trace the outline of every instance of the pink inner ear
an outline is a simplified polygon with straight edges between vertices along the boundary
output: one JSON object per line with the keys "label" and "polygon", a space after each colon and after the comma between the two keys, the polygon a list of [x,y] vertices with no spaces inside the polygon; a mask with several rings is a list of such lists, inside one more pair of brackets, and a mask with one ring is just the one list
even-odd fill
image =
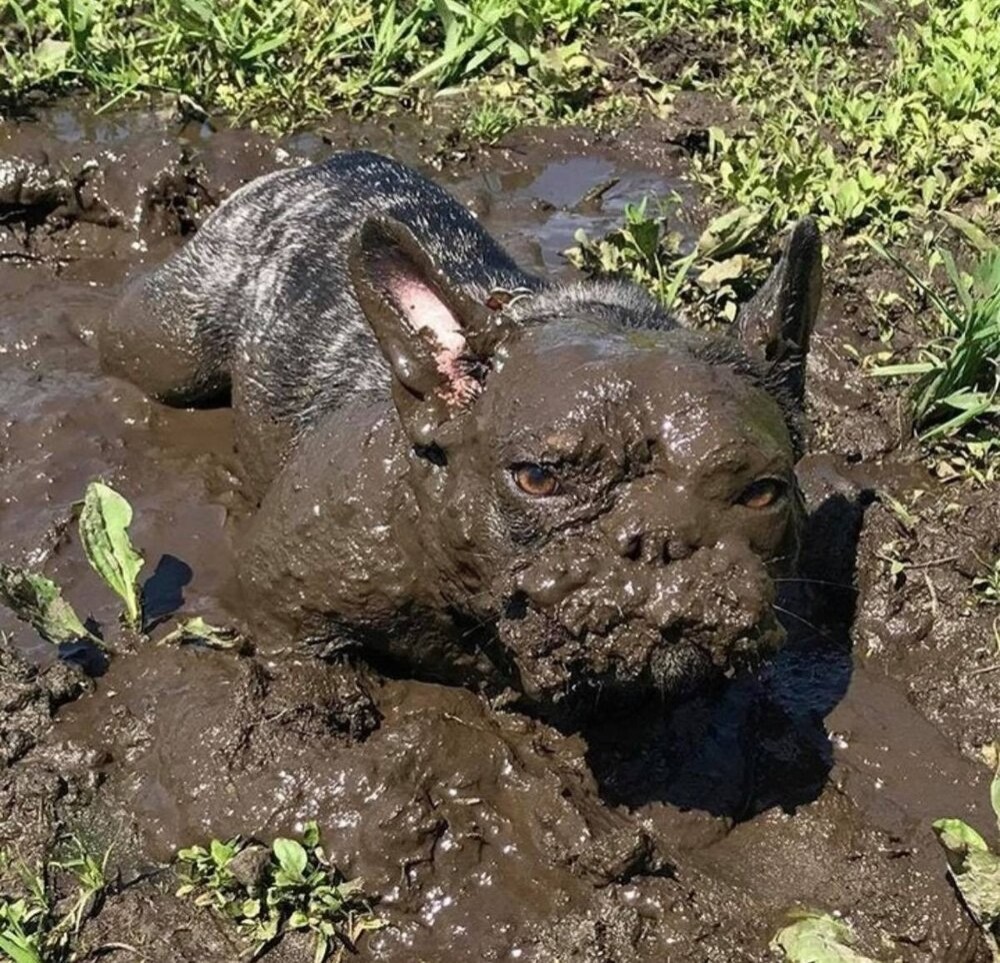
{"label": "pink inner ear", "polygon": [[401,279],[393,285],[393,294],[407,322],[418,332],[428,332],[435,343],[431,347],[438,370],[445,382],[439,394],[450,403],[460,403],[470,400],[480,388],[477,381],[461,371],[458,360],[466,348],[466,340],[457,317],[432,289],[411,279]]}
{"label": "pink inner ear", "polygon": [[443,350],[460,353],[465,348],[465,339],[458,321],[452,312],[431,289],[412,280],[407,279],[399,282],[394,293],[405,317],[416,331],[427,329]]}

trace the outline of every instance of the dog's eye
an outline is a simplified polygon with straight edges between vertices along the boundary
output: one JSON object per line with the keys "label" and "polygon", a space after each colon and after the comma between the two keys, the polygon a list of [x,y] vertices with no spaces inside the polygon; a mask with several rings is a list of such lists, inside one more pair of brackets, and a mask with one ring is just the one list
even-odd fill
{"label": "dog's eye", "polygon": [[787,486],[785,482],[779,479],[771,478],[762,478],[753,482],[745,488],[736,501],[746,507],[758,510],[771,507],[786,495]]}
{"label": "dog's eye", "polygon": [[523,463],[512,466],[511,470],[513,479],[520,490],[533,497],[548,497],[558,494],[560,490],[560,483],[555,474],[545,467],[530,463]]}

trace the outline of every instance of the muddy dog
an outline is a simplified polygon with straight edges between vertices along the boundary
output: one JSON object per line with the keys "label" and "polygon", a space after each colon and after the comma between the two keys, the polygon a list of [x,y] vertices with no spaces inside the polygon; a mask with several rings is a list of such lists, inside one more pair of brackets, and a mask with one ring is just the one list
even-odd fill
{"label": "muddy dog", "polygon": [[104,366],[166,404],[197,407],[231,398],[241,459],[260,504],[240,553],[240,577],[259,638],[308,639],[327,655],[349,649],[399,672],[517,693],[524,704],[557,717],[578,718],[594,701],[673,692],[774,648],[783,636],[772,611],[774,576],[794,564],[802,506],[795,476],[805,357],[820,295],[820,239],[811,220],[797,223],[774,273],[739,316],[737,337],[685,330],[638,286],[616,281],[554,285],[521,270],[461,204],[416,172],[381,155],[350,151],[308,168],[275,172],[244,187],[213,213],[192,240],[157,270],[133,282],[99,335]]}

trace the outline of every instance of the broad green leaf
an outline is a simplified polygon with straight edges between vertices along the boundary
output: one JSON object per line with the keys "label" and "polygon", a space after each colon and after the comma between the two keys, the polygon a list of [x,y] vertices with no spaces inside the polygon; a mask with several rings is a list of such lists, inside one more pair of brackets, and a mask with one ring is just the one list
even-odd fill
{"label": "broad green leaf", "polygon": [[286,926],[290,929],[300,929],[308,926],[310,921],[307,915],[301,910],[294,910],[289,916],[286,922]]}
{"label": "broad green leaf", "polygon": [[739,207],[714,219],[703,232],[698,241],[697,248],[700,255],[718,260],[737,251],[751,241],[761,230],[768,212],[753,211],[745,207]]}
{"label": "broad green leaf", "polygon": [[961,216],[948,211],[941,211],[940,216],[952,227],[961,233],[974,246],[979,250],[985,253],[994,251],[997,245],[979,226]]}
{"label": "broad green leaf", "polygon": [[137,585],[137,578],[145,560],[135,549],[128,534],[133,515],[132,508],[125,498],[102,482],[92,482],[87,488],[79,523],[80,536],[89,562],[107,584],[124,601],[126,623],[134,629],[140,628],[141,613]]}
{"label": "broad green leaf", "polygon": [[735,255],[724,260],[713,262],[700,273],[697,278],[698,285],[705,291],[711,293],[718,290],[721,285],[728,281],[734,280],[744,274],[750,265],[750,260],[744,255]]}
{"label": "broad green leaf", "polygon": [[0,599],[18,618],[29,623],[47,640],[56,644],[72,642],[87,639],[98,645],[104,644],[86,629],[69,602],[63,598],[60,588],[45,576],[0,564]]}
{"label": "broad green leaf", "polygon": [[955,819],[941,819],[932,824],[938,839],[945,851],[950,873],[969,911],[977,922],[988,934],[1000,920],[1000,857],[989,851],[987,844],[977,832],[962,821]]}
{"label": "broad green leaf", "polygon": [[939,819],[932,824],[933,829],[942,845],[950,852],[958,852],[966,850],[976,850],[988,852],[989,848],[982,836],[974,829],[962,820],[956,819]]}
{"label": "broad green leaf", "polygon": [[235,854],[235,846],[229,843],[224,843],[213,838],[210,845],[210,850],[211,856],[215,864],[221,868],[225,867]]}
{"label": "broad green leaf", "polygon": [[804,911],[795,914],[792,922],[777,933],[771,942],[771,951],[780,952],[787,963],[878,963],[871,958],[860,954],[851,948],[855,940],[853,932],[848,924],[827,914],[809,911]]}
{"label": "broad green leaf", "polygon": [[71,48],[71,44],[67,41],[61,41],[50,38],[46,38],[35,48],[34,55],[35,62],[44,73],[56,73],[66,67]]}
{"label": "broad green leaf", "polygon": [[276,838],[273,843],[272,848],[281,868],[292,879],[301,880],[308,861],[307,853],[299,842],[285,838]]}
{"label": "broad green leaf", "polygon": [[246,641],[244,637],[234,629],[214,626],[207,623],[200,617],[195,617],[182,622],[158,642],[162,645],[173,644],[196,643],[211,648],[224,650],[238,648],[244,645]]}

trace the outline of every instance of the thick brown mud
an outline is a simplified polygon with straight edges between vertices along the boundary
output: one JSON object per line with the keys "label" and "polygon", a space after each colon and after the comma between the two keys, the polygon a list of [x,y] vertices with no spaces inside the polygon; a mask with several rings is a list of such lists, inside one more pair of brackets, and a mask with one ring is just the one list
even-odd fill
{"label": "thick brown mud", "polygon": [[[363,875],[390,927],[362,941],[362,960],[752,961],[772,959],[767,943],[789,909],[805,905],[845,915],[870,955],[892,960],[972,963],[989,958],[948,883],[929,823],[941,816],[962,817],[989,835],[988,773],[979,751],[1000,732],[994,608],[974,603],[970,578],[1000,550],[995,492],[942,487],[927,476],[903,437],[898,398],[863,376],[845,343],[864,353],[878,346],[867,279],[839,277],[835,272],[810,359],[808,398],[814,446],[800,469],[810,508],[801,579],[784,583],[780,604],[791,641],[770,663],[671,709],[654,703],[623,717],[610,711],[582,733],[567,734],[460,689],[391,678],[288,651],[259,656],[145,644],[83,679],[25,626],[0,610],[0,630],[11,638],[0,668],[0,844],[33,860],[66,829],[113,850],[123,884],[82,931],[81,949],[127,944],[134,950],[106,950],[111,959],[227,960],[243,948],[211,915],[173,898],[170,875],[156,870],[180,846],[239,833],[268,839],[317,819],[333,860],[349,875]],[[470,206],[527,269],[569,277],[560,255],[580,226],[595,233],[615,223],[626,200],[678,190],[692,224],[704,221],[673,145],[648,131],[621,139],[562,131],[527,132],[473,158],[434,160],[438,141],[418,126],[345,126],[275,142],[251,132],[211,130],[150,112],[91,117],[66,108],[0,132],[0,560],[41,568],[63,586],[76,608],[117,638],[117,606],[86,566],[76,539],[73,508],[89,480],[103,476],[127,496],[135,508],[134,538],[147,558],[146,610],[169,622],[179,614],[238,624],[231,535],[247,513],[228,411],[174,411],[101,374],[92,337],[129,270],[163,260],[229,192],[259,174],[358,145],[385,151],[430,173]],[[918,488],[921,523],[908,528],[880,493],[906,500]],[[277,951],[281,959],[309,959],[309,948],[290,940]],[[902,579],[889,571],[892,552],[908,561]]]}

